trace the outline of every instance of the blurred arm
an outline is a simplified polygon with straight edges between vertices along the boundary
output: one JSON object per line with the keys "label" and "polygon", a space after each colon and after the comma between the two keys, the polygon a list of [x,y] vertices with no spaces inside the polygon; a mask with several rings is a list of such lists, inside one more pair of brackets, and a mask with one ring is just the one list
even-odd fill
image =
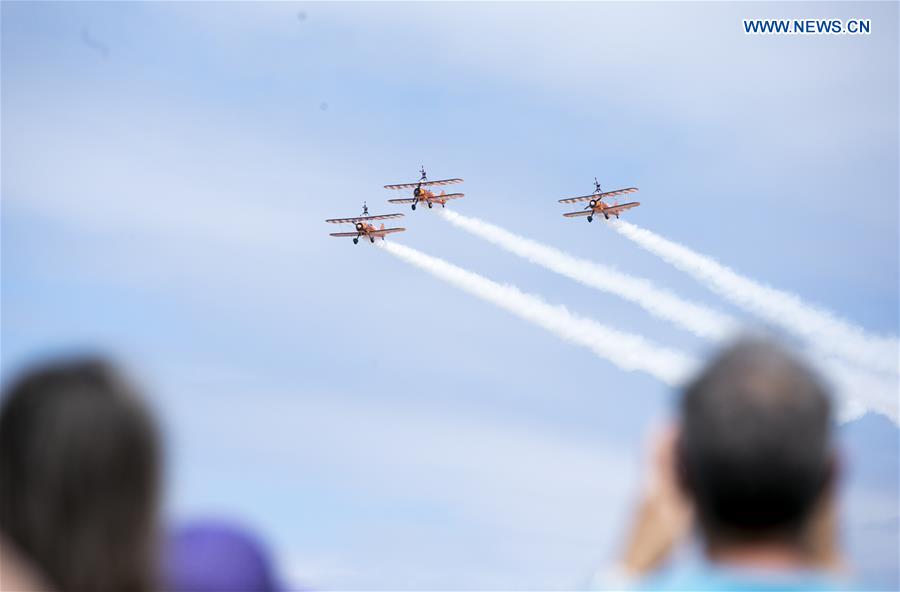
{"label": "blurred arm", "polygon": [[675,445],[678,432],[673,428],[669,428],[654,437],[651,446],[644,494],[638,504],[635,516],[626,538],[626,542],[619,568],[624,573],[633,578],[643,576],[659,567],[678,543],[688,534],[692,520],[692,512],[688,501],[684,498],[676,478],[675,466]]}

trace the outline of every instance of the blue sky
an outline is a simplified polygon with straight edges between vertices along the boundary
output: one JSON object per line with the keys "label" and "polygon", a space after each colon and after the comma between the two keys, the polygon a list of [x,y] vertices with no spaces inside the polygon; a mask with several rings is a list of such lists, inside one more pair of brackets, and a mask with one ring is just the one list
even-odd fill
{"label": "blue sky", "polygon": [[[642,204],[629,219],[772,285],[801,295],[879,334],[898,334],[898,17],[896,4],[642,4],[2,3],[2,366],[4,375],[49,353],[87,349],[112,352],[143,381],[165,427],[170,450],[169,517],[227,516],[258,529],[271,545],[288,580],[321,588],[573,588],[613,557],[640,481],[641,450],[649,428],[667,415],[675,394],[645,374],[628,373],[377,251],[328,237],[327,217],[355,215],[365,199],[373,212],[390,211],[383,184],[412,181],[423,163],[432,177],[463,176],[466,197],[453,207],[554,246],[647,277],[687,298],[741,315],[696,283],[609,230],[562,219],[556,198],[589,192],[594,175],[606,186],[638,185]],[[397,240],[605,323],[700,356],[710,346],[629,304],[549,273],[454,229],[428,212],[417,212]],[[898,586],[897,427],[870,415],[842,428],[847,471],[844,517],[846,544],[864,578],[880,587]],[[739,22],[747,17],[796,17],[872,18],[872,36],[745,36]]]}

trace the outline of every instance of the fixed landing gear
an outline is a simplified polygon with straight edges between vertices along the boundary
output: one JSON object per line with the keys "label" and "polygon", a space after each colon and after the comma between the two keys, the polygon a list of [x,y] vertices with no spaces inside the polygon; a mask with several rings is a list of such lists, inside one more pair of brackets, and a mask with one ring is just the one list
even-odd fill
{"label": "fixed landing gear", "polygon": [[609,216],[606,214],[604,214],[606,220],[609,220]]}
{"label": "fixed landing gear", "polygon": [[370,241],[373,245],[375,241],[374,237],[370,237]]}
{"label": "fixed landing gear", "polygon": [[352,239],[354,244],[358,244],[359,240],[359,238],[357,237]]}
{"label": "fixed landing gear", "polygon": [[431,202],[427,202],[429,203],[427,205],[429,209],[433,209],[431,208],[433,207]]}
{"label": "fixed landing gear", "polygon": [[411,207],[411,208],[414,212],[416,209],[416,205],[414,202]]}
{"label": "fixed landing gear", "polygon": [[587,220],[589,223],[593,221],[593,215],[589,215],[587,218]]}
{"label": "fixed landing gear", "polygon": [[445,208],[445,204],[442,203],[441,206],[443,208]]}

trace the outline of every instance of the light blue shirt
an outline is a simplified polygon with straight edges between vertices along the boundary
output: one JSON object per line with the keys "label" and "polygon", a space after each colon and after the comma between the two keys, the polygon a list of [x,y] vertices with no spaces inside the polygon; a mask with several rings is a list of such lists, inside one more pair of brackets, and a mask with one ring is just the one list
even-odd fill
{"label": "light blue shirt", "polygon": [[793,591],[799,592],[830,591],[845,589],[850,582],[836,580],[833,576],[817,570],[769,570],[734,567],[706,562],[682,568],[675,568],[664,574],[649,578],[641,584],[640,589],[646,590],[746,592]]}

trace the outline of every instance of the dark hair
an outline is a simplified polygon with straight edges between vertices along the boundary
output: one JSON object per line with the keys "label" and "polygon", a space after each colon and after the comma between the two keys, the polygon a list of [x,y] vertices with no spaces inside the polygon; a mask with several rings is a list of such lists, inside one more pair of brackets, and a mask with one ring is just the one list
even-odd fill
{"label": "dark hair", "polygon": [[777,538],[793,539],[799,536],[812,509],[831,478],[832,466],[830,403],[828,392],[819,378],[797,359],[772,343],[756,339],[744,339],[733,345],[712,361],[685,391],[681,404],[682,429],[678,453],[684,485],[695,504],[700,526],[708,542]]}
{"label": "dark hair", "polygon": [[159,462],[158,442],[154,423],[133,390],[108,363],[100,360],[84,359],[48,364],[28,372],[7,388],[0,416],[0,529],[40,570],[54,587],[64,592],[148,592],[154,588],[156,523]]}

